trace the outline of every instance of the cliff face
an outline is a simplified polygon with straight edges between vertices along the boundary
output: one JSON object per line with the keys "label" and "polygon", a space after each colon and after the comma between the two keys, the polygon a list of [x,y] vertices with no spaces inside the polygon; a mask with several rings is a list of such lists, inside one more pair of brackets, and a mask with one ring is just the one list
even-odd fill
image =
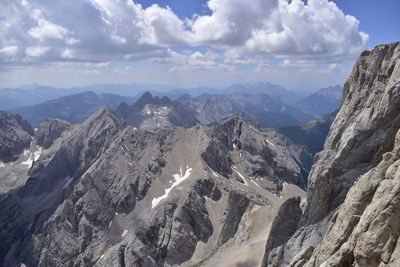
{"label": "cliff face", "polygon": [[6,163],[14,161],[17,159],[19,154],[26,148],[28,148],[31,143],[34,132],[33,128],[24,120],[18,115],[14,115],[4,111],[0,111],[0,162]]}
{"label": "cliff face", "polygon": [[[362,53],[344,87],[344,94],[341,107],[328,135],[323,151],[317,156],[309,178],[309,191],[307,197],[307,205],[298,229],[285,244],[269,247],[264,259],[264,265],[276,266],[378,266],[391,263],[395,267],[399,260],[398,240],[399,236],[399,211],[400,207],[399,196],[399,137],[398,133],[400,126],[400,42],[378,46],[373,50]],[[278,233],[271,233],[271,240]]]}

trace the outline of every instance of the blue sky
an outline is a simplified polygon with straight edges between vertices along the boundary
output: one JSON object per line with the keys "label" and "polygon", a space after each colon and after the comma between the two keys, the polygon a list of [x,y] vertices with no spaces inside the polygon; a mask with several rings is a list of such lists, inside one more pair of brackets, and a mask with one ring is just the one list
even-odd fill
{"label": "blue sky", "polygon": [[3,0],[0,4],[0,87],[11,87],[23,84],[36,83],[61,87],[68,87],[101,83],[154,83],[185,87],[207,86],[214,87],[224,87],[233,83],[262,81],[276,83],[293,90],[313,90],[332,85],[343,84],[360,52],[381,43],[399,41],[400,29],[397,15],[400,5],[398,0],[249,0],[139,0],[135,1],[99,0],[54,1],[46,0]]}

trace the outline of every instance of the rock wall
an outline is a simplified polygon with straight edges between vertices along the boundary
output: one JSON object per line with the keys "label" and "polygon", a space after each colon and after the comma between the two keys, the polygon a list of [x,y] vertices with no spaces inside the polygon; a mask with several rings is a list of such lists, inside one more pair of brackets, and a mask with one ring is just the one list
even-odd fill
{"label": "rock wall", "polygon": [[[264,257],[264,266],[379,266],[387,264],[394,267],[399,260],[398,253],[399,222],[398,218],[399,202],[399,172],[398,168],[399,152],[398,133],[400,126],[400,43],[377,46],[374,50],[363,52],[355,65],[349,78],[345,85],[342,105],[328,135],[323,151],[317,156],[309,178],[309,189],[307,197],[307,205],[298,229],[286,243],[269,250]],[[275,237],[278,233],[271,233],[270,239]],[[279,255],[272,250],[280,250]]]}

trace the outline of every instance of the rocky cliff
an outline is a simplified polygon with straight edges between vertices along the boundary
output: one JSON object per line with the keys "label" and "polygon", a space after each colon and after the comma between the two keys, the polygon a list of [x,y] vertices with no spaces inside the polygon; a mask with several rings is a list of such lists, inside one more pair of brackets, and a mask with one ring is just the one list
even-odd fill
{"label": "rocky cliff", "polygon": [[34,134],[34,130],[29,124],[29,123],[22,119],[22,117],[18,115],[13,115],[9,113],[4,111],[0,111],[0,162],[7,163],[16,160],[21,152],[31,144],[32,138]]}
{"label": "rocky cliff", "polygon": [[349,79],[346,83],[341,107],[328,135],[323,151],[317,155],[315,163],[310,174],[306,208],[295,233],[287,235],[287,243],[274,242],[279,232],[271,232],[264,261],[265,266],[399,266],[399,236],[400,232],[399,217],[400,202],[399,197],[400,178],[399,172],[400,84],[400,43],[377,46],[374,50],[363,52],[354,67]]}

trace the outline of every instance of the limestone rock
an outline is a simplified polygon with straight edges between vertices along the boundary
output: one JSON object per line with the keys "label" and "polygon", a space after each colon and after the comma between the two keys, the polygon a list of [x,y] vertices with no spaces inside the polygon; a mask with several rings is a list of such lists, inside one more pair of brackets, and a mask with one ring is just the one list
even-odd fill
{"label": "limestone rock", "polygon": [[4,111],[0,111],[0,161],[6,163],[16,160],[21,152],[31,144],[32,138],[34,131],[27,121],[23,120],[21,116],[17,115],[14,115]]}
{"label": "limestone rock", "polygon": [[[309,178],[308,202],[298,229],[286,243],[279,248],[281,253],[272,266],[300,265],[305,266],[397,266],[399,262],[398,244],[399,234],[399,167],[400,89],[400,43],[377,46],[374,50],[363,52],[353,69],[350,78],[346,83],[342,104],[337,116],[331,128],[323,150],[317,157]],[[300,252],[315,247],[311,257],[303,257]],[[267,259],[273,251],[265,255]],[[290,262],[290,258],[299,260]],[[269,238],[274,238],[273,232]]]}
{"label": "limestone rock", "polygon": [[50,147],[56,139],[58,139],[64,131],[68,129],[71,125],[67,122],[62,120],[56,119],[46,119],[45,121],[40,124],[38,129],[36,131],[35,135],[37,144],[41,146],[46,149]]}

